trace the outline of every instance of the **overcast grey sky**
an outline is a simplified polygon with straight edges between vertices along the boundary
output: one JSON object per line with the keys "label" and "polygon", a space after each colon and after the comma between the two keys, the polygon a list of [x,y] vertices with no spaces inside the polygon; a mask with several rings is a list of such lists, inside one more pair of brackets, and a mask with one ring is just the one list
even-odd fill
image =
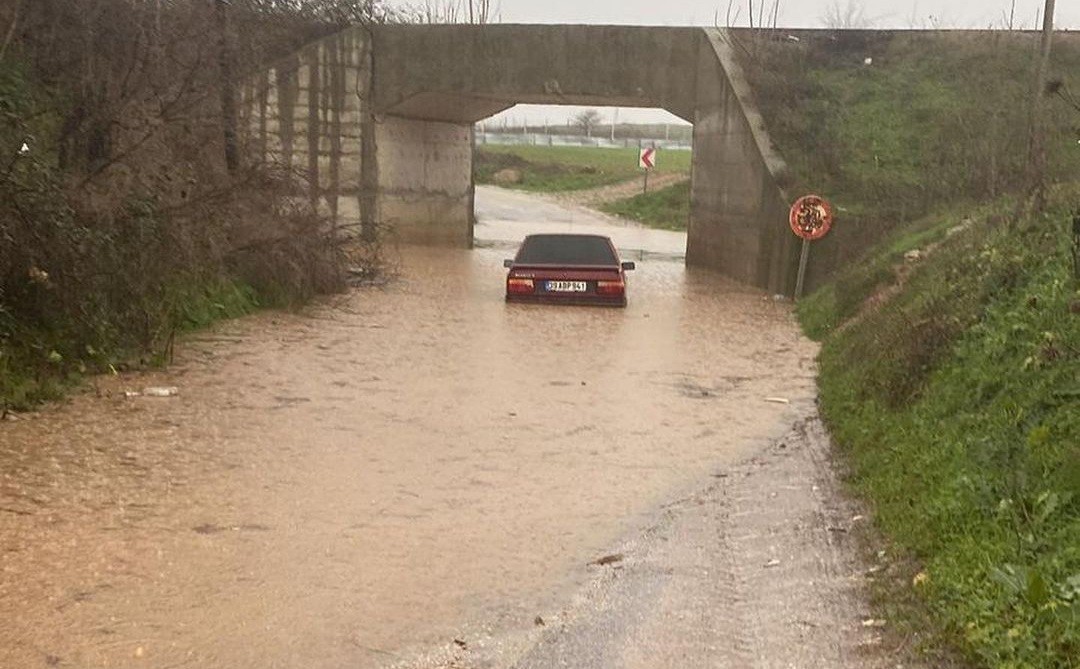
{"label": "overcast grey sky", "polygon": [[[974,28],[1001,27],[1007,23],[1013,0],[780,0],[778,25],[782,27],[824,27],[824,17],[831,5],[846,7],[849,1],[862,9],[870,27],[889,28]],[[492,0],[499,5],[499,20],[504,23],[562,23],[660,25],[712,25],[718,13],[722,24],[729,5],[727,0]],[[556,124],[578,112],[580,108],[521,105],[490,120],[500,125],[506,120],[511,124],[550,122]],[[1034,28],[1045,0],[1016,0],[1014,24],[1017,28]],[[1056,23],[1060,29],[1080,29],[1080,0],[1057,0]],[[682,123],[679,119],[660,110],[624,110],[619,110],[619,120],[627,122],[663,122]],[[747,26],[748,0],[731,0],[738,9],[736,25]],[[605,123],[610,122],[615,112],[611,109],[600,109]],[[755,14],[762,0],[754,0]],[[772,0],[765,0],[768,7],[772,8]],[[436,5],[445,0],[430,0]]]}
{"label": "overcast grey sky", "polygon": [[[668,25],[711,25],[718,11],[722,21],[729,5],[726,0],[500,0],[501,21],[507,23],[566,23]],[[862,7],[874,27],[930,27],[985,28],[991,25],[999,26],[1012,5],[1011,0],[856,0],[856,4]],[[783,27],[820,27],[829,6],[837,2],[844,7],[849,0],[781,0],[778,24]],[[1080,3],[1076,0],[1057,0],[1057,22],[1061,28],[1080,29]],[[1044,0],[1016,0],[1016,23],[1030,28],[1034,26],[1037,12],[1044,6]],[[741,9],[738,25],[747,25],[748,0],[733,3]],[[773,0],[766,0],[766,5],[771,8]],[[761,5],[754,1],[755,9]]]}

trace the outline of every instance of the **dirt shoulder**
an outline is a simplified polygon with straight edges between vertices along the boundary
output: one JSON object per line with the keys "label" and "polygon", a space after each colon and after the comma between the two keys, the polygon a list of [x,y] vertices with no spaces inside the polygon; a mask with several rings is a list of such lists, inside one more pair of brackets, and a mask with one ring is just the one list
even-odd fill
{"label": "dirt shoulder", "polygon": [[[604,204],[610,203],[629,198],[642,193],[643,185],[643,178],[637,178],[627,181],[591,189],[542,194],[542,196],[563,203],[594,208]],[[664,188],[688,180],[688,175],[679,173],[650,175],[649,188],[650,192]]]}
{"label": "dirt shoulder", "polygon": [[761,454],[714,475],[715,481],[707,489],[666,507],[656,523],[591,565],[596,577],[562,613],[535,621],[533,629],[507,636],[463,635],[451,644],[394,667],[510,667],[532,669],[555,667],[666,667],[727,666],[744,668],[829,667],[834,669],[892,667],[883,638],[885,622],[873,618],[867,603],[866,568],[853,536],[856,524],[868,522],[841,492],[830,461],[829,439],[818,418],[810,417]]}

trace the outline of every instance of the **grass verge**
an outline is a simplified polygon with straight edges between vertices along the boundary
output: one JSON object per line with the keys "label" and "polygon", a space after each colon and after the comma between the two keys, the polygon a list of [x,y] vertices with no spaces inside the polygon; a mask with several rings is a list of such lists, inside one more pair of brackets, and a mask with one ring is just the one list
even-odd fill
{"label": "grass verge", "polygon": [[[513,170],[521,177],[517,183],[502,183],[498,184],[532,192],[558,192],[588,189],[618,183],[639,177],[641,173],[638,167],[638,148],[607,148],[560,146],[489,146],[477,147],[474,161],[476,184],[495,184],[495,175],[502,171]],[[655,173],[689,173],[691,158],[690,151],[666,151],[660,157]]]}
{"label": "grass verge", "polygon": [[604,204],[599,207],[604,212],[640,222],[651,228],[676,231],[686,231],[690,210],[690,182],[687,180],[665,188]]}
{"label": "grass verge", "polygon": [[[1073,669],[1080,665],[1080,302],[1069,246],[1069,207],[1079,193],[1057,195],[1057,206],[1047,215],[1018,222],[982,211],[963,227],[960,218],[914,227],[869,256],[845,278],[818,291],[799,308],[806,330],[825,339],[820,359],[821,410],[850,468],[852,485],[873,507],[880,528],[914,574],[893,597],[893,613],[952,647],[977,666],[1016,669]],[[836,328],[870,292],[887,290],[891,282],[881,268],[915,240],[940,239],[938,250],[918,263],[886,303],[867,309],[845,327]]]}
{"label": "grass verge", "polygon": [[[101,332],[94,343],[84,343],[85,339],[56,322],[48,326],[25,327],[8,318],[0,338],[0,409],[22,411],[44,402],[61,398],[88,375],[136,366],[159,366],[168,362],[172,336],[208,327],[218,321],[250,314],[261,307],[255,288],[238,281],[216,278],[172,286],[163,292],[160,304],[167,333],[153,349],[132,348],[128,337]],[[0,322],[6,319],[0,310]]]}
{"label": "grass verge", "polygon": [[[828,238],[815,245],[815,263],[820,275],[838,272],[892,231],[938,212],[943,204],[992,201],[1025,188],[1031,75],[1039,36],[1022,32],[962,33],[906,31],[823,31],[796,41],[784,39],[784,33],[747,37],[740,52],[771,138],[791,168],[794,181],[788,193],[816,192],[829,198],[838,209],[838,224]],[[1051,179],[1072,180],[1080,170],[1076,110],[1070,99],[1080,87],[1080,39],[1066,35],[1056,40],[1050,77],[1059,93],[1046,99],[1048,168]]]}

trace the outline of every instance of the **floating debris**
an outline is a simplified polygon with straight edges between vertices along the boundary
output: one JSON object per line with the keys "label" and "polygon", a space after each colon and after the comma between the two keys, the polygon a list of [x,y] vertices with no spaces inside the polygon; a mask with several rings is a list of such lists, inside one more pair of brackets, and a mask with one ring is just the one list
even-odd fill
{"label": "floating debris", "polygon": [[621,553],[617,553],[615,554],[607,555],[591,562],[587,563],[588,566],[603,566],[620,562],[625,559],[625,555]]}
{"label": "floating debris", "polygon": [[176,397],[179,393],[179,388],[175,387],[147,387],[142,392],[142,396],[149,397],[165,398],[170,397]]}

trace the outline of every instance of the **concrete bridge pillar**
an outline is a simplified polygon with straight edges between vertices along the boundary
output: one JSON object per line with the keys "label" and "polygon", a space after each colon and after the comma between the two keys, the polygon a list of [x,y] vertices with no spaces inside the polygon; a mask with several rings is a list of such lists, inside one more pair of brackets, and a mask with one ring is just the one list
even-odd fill
{"label": "concrete bridge pillar", "polygon": [[778,293],[789,293],[793,288],[794,276],[790,270],[795,247],[787,227],[787,198],[783,190],[787,167],[771,145],[763,121],[754,104],[750,89],[726,35],[719,31],[709,31],[698,65],[698,93],[694,122],[693,163],[691,194],[691,222],[688,234],[687,261],[689,265],[722,269],[725,274]]}
{"label": "concrete bridge pillar", "polygon": [[415,244],[472,247],[474,217],[473,208],[473,125],[402,118],[388,115],[375,122],[375,151],[378,168],[377,219],[393,238]]}

